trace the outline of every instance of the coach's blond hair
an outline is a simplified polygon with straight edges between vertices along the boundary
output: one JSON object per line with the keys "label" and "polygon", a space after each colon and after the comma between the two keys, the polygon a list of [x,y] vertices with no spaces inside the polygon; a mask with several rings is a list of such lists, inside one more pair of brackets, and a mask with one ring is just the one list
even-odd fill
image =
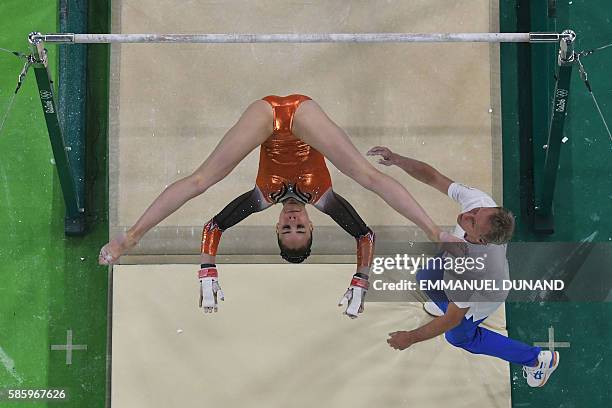
{"label": "coach's blond hair", "polygon": [[509,242],[512,238],[515,227],[515,219],[513,214],[507,209],[503,207],[497,207],[498,211],[494,214],[490,216],[489,221],[492,229],[484,237],[487,242],[500,245]]}

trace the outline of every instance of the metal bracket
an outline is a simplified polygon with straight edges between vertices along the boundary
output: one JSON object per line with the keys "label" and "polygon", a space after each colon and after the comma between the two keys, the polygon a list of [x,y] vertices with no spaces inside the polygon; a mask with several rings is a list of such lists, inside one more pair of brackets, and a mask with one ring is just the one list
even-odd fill
{"label": "metal bracket", "polygon": [[558,65],[561,66],[572,64],[575,62],[574,44],[576,37],[575,31],[569,30],[564,30],[562,33],[565,37],[560,40],[560,47],[558,55]]}

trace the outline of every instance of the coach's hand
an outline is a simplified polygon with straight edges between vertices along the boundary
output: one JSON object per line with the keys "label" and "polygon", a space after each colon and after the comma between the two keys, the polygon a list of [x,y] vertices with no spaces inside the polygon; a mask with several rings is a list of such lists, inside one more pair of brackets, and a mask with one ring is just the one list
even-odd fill
{"label": "coach's hand", "polygon": [[387,166],[391,166],[397,164],[395,159],[397,158],[396,154],[386,147],[382,146],[375,146],[369,150],[366,154],[368,156],[381,156],[377,163]]}
{"label": "coach's hand", "polygon": [[356,273],[352,278],[351,282],[349,287],[339,302],[338,306],[347,306],[343,314],[344,314],[353,319],[358,317],[358,314],[363,312],[364,308],[364,302],[367,291],[369,287],[368,276],[362,273]]}
{"label": "coach's hand", "polygon": [[218,312],[218,300],[224,300],[224,295],[218,281],[218,275],[216,265],[212,264],[207,264],[202,267],[199,272],[200,289],[199,306],[203,308],[205,313]]}
{"label": "coach's hand", "polygon": [[398,331],[396,332],[389,333],[390,338],[386,340],[390,347],[397,350],[404,350],[410,346],[415,343],[412,332],[408,331]]}
{"label": "coach's hand", "polygon": [[467,244],[464,240],[459,238],[452,234],[445,231],[442,231],[439,236],[439,246],[438,250],[447,252],[456,257],[463,257],[467,256],[468,252],[468,248]]}

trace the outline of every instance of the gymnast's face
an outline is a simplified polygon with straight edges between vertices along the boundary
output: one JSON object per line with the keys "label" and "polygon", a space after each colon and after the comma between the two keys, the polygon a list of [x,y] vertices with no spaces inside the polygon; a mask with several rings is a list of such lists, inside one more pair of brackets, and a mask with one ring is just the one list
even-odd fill
{"label": "gymnast's face", "polygon": [[300,248],[306,245],[310,238],[313,230],[313,225],[310,220],[304,204],[292,199],[288,199],[282,203],[283,207],[279,215],[279,219],[276,225],[276,230],[280,240],[287,248]]}
{"label": "gymnast's face", "polygon": [[490,222],[491,216],[495,214],[498,210],[497,208],[488,208],[480,207],[460,214],[457,218],[457,222],[465,232],[465,236],[464,237],[468,242],[480,244],[488,244],[484,237],[491,231],[491,224]]}

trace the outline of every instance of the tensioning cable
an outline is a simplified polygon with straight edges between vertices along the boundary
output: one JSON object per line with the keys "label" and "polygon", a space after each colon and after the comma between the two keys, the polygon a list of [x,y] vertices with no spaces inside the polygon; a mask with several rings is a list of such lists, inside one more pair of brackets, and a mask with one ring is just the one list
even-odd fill
{"label": "tensioning cable", "polygon": [[5,52],[12,54],[18,58],[26,60],[24,65],[19,75],[18,76],[17,85],[14,91],[10,96],[5,110],[0,121],[0,136],[1,138],[4,126],[14,102],[16,95],[21,87],[29,69],[33,62],[32,57],[23,53],[17,51],[13,51],[0,47],[0,51]]}
{"label": "tensioning cable", "polygon": [[583,57],[588,56],[596,52],[612,47],[612,43],[603,46],[588,50],[580,52],[575,55],[575,59],[578,66],[579,72],[580,77],[584,83],[592,99],[607,132],[611,142],[612,142],[612,134],[603,114],[600,107],[598,102],[594,94],[591,86],[588,80],[588,75],[580,58]]}

